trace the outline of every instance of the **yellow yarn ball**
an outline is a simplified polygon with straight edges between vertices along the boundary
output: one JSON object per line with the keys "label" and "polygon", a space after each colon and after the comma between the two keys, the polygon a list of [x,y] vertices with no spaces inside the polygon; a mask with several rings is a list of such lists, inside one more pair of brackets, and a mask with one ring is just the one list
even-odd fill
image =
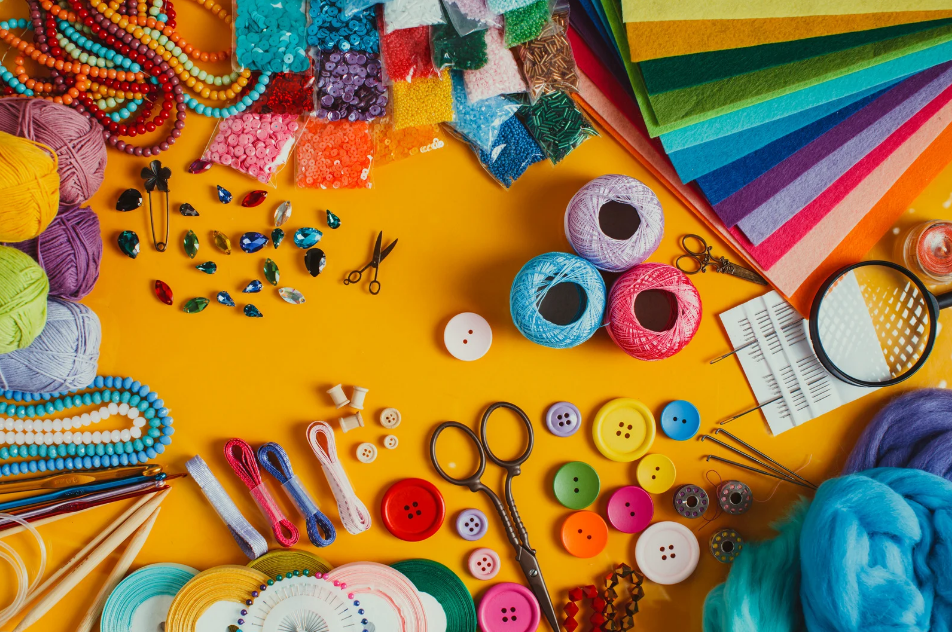
{"label": "yellow yarn ball", "polygon": [[0,353],[6,353],[29,346],[42,331],[46,324],[49,284],[46,273],[31,257],[15,248],[0,246]]}
{"label": "yellow yarn ball", "polygon": [[0,242],[18,242],[37,237],[55,217],[58,211],[60,182],[57,155],[47,146],[37,142],[0,132],[0,221]]}

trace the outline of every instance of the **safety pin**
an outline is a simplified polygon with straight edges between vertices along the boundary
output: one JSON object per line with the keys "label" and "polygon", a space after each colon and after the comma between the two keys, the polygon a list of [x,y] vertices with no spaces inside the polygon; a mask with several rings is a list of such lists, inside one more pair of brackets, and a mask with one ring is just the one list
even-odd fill
{"label": "safety pin", "polygon": [[[172,174],[170,169],[162,166],[161,160],[152,160],[147,168],[143,168],[139,175],[144,179],[144,186],[148,193],[149,199],[150,225],[152,234],[153,244],[157,251],[162,252],[166,250],[169,238],[170,224],[169,192],[168,181]],[[166,194],[166,228],[164,241],[157,241],[155,235],[153,209],[151,194],[155,188]]]}
{"label": "safety pin", "polygon": [[709,462],[711,459],[736,466],[752,472],[758,473],[785,481],[808,489],[815,490],[814,488],[795,480],[786,477],[782,477],[775,474],[722,458],[715,455],[708,455],[705,460]]}
{"label": "safety pin", "polygon": [[741,440],[724,429],[716,428],[713,432],[714,435],[721,433],[775,465],[794,477],[815,488],[817,487],[815,484],[797,474],[796,472],[787,468],[764,453]]}
{"label": "safety pin", "polygon": [[[750,460],[782,477],[786,480],[790,480],[790,482],[795,482],[794,479],[790,479],[787,473],[775,468],[760,460],[711,436],[707,435],[702,435],[699,439],[703,442],[706,438],[725,448]],[[811,483],[805,481],[809,486],[814,487]]]}
{"label": "safety pin", "polygon": [[[749,347],[759,343],[759,341],[755,336],[755,339],[740,346],[727,353],[717,357],[708,363],[712,365],[725,359]],[[780,331],[785,330],[791,326],[799,324],[803,322],[802,318],[781,327]],[[765,335],[765,338],[778,335],[778,330],[774,330]]]}

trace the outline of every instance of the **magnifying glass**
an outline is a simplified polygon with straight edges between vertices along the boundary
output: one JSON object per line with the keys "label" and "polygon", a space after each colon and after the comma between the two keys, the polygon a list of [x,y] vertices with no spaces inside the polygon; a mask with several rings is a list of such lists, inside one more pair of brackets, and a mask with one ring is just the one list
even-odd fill
{"label": "magnifying glass", "polygon": [[809,330],[815,353],[825,368],[838,378],[853,385],[868,387],[890,386],[906,380],[922,367],[934,347],[939,311],[952,305],[952,291],[935,297],[911,271],[899,265],[884,261],[866,261],[846,267],[834,274],[822,285],[812,305],[809,324]]}

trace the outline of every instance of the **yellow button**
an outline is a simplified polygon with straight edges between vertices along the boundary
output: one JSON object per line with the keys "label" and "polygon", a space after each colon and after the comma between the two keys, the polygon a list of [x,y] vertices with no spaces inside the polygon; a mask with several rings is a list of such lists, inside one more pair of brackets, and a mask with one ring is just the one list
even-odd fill
{"label": "yellow button", "polygon": [[601,453],[608,459],[619,462],[630,462],[639,459],[648,452],[656,436],[656,426],[654,418],[650,410],[640,402],[634,399],[620,398],[606,403],[596,414],[592,429],[594,442]]}
{"label": "yellow button", "polygon": [[651,454],[644,457],[637,466],[636,475],[639,484],[647,492],[653,494],[662,494],[673,486],[676,476],[676,469],[674,463],[667,456],[660,454]]}

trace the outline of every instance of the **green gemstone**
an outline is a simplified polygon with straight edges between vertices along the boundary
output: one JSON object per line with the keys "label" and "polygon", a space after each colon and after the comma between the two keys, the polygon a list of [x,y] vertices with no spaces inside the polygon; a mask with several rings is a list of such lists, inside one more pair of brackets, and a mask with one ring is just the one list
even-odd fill
{"label": "green gemstone", "polygon": [[197,235],[191,230],[189,230],[186,235],[183,242],[184,249],[189,258],[193,258],[194,259],[199,249],[199,241]]}
{"label": "green gemstone", "polygon": [[140,249],[140,244],[139,239],[134,231],[127,231],[129,230],[121,232],[118,238],[118,246],[122,252],[131,258],[135,259],[139,253]]}
{"label": "green gemstone", "polygon": [[203,311],[209,305],[209,300],[202,297],[196,297],[198,298],[193,298],[187,301],[183,309],[187,313],[191,314]]}
{"label": "green gemstone", "polygon": [[276,286],[280,278],[280,273],[277,264],[272,259],[268,258],[265,263],[264,268],[264,274],[268,282],[274,286]]}
{"label": "green gemstone", "polygon": [[217,266],[214,262],[210,261],[195,266],[198,270],[207,274],[214,274],[217,270]]}

